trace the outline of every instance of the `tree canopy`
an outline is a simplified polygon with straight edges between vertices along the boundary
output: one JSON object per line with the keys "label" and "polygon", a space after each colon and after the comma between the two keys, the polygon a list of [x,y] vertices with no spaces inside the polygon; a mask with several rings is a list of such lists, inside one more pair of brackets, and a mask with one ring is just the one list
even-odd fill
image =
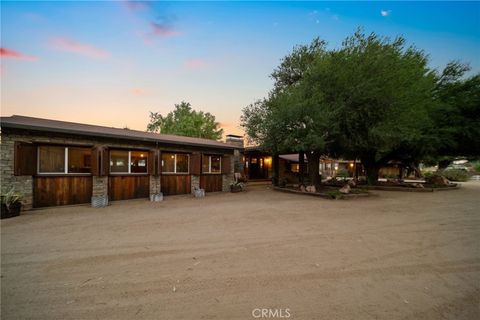
{"label": "tree canopy", "polygon": [[[318,172],[318,159],[320,154],[361,160],[370,183],[376,183],[379,168],[391,160],[398,160],[411,164],[439,148],[438,140],[449,138],[452,146],[461,144],[462,139],[470,141],[474,151],[478,153],[478,124],[478,112],[473,115],[478,109],[478,76],[462,82],[457,82],[466,70],[462,65],[449,65],[441,76],[428,67],[428,57],[423,51],[411,46],[406,46],[406,40],[400,36],[394,39],[379,36],[374,33],[367,35],[360,30],[347,37],[340,48],[327,50],[324,41],[315,38],[310,45],[296,47],[281,62],[280,66],[273,71],[274,86],[267,98],[244,108],[241,120],[248,136],[261,147],[272,152],[303,151],[315,165],[310,168]],[[458,115],[455,129],[445,120]],[[436,126],[448,129],[442,133],[445,137],[439,139]],[[315,173],[310,174],[315,183]],[[434,117],[440,112],[446,115]],[[468,152],[457,148],[456,152]]]}
{"label": "tree canopy", "polygon": [[190,103],[182,101],[180,104],[175,104],[175,109],[164,116],[157,112],[150,112],[150,121],[147,127],[147,131],[153,132],[157,132],[165,134],[170,134],[217,140],[221,139],[223,133],[223,129],[219,128],[219,123],[215,121],[215,116],[207,112],[193,110]]}

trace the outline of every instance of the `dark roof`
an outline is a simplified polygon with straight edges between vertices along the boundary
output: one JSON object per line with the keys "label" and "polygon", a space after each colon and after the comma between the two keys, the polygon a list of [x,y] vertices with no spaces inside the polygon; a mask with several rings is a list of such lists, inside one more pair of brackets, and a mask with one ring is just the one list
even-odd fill
{"label": "dark roof", "polygon": [[112,138],[163,143],[170,144],[196,146],[201,146],[213,148],[234,149],[239,148],[232,145],[213,140],[181,136],[154,133],[135,130],[108,127],[70,122],[30,117],[14,115],[12,117],[0,117],[0,127],[5,128],[11,128],[33,130],[45,132],[76,134],[83,136],[100,137]]}

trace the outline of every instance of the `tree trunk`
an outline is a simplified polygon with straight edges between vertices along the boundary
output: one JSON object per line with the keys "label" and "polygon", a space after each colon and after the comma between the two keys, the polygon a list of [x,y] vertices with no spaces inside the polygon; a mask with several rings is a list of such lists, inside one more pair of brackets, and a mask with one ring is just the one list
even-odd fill
{"label": "tree trunk", "polygon": [[304,185],[305,166],[304,155],[306,154],[302,151],[300,152],[299,153],[299,184]]}
{"label": "tree trunk", "polygon": [[[402,163],[399,167],[399,180],[403,180],[405,171],[405,168],[403,164]],[[407,175],[408,177],[408,174]]]}
{"label": "tree trunk", "polygon": [[378,179],[380,166],[374,161],[370,159],[361,159],[362,164],[365,170],[368,185],[374,185],[378,183]]}
{"label": "tree trunk", "polygon": [[320,152],[316,151],[312,151],[314,152],[307,152],[308,168],[309,177],[310,181],[310,184],[315,186],[317,188],[321,186],[321,177],[319,174],[319,170]]}
{"label": "tree trunk", "polygon": [[438,169],[440,170],[444,169],[448,167],[449,164],[450,166],[451,160],[449,159],[443,159],[438,162]]}
{"label": "tree trunk", "polygon": [[272,179],[272,183],[274,186],[278,186],[279,184],[279,155],[277,154],[273,154],[272,157],[273,174]]}

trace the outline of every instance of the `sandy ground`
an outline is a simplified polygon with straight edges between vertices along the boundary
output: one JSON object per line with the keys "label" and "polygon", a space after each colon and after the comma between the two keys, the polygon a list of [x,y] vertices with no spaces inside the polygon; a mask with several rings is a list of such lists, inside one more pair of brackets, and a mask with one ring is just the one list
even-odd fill
{"label": "sandy ground", "polygon": [[275,192],[265,187],[256,187],[239,194],[209,194],[207,198],[171,197],[160,203],[141,201],[118,202],[103,210],[81,206],[41,210],[1,222],[1,319],[254,319],[252,311],[258,308],[280,309],[285,319],[287,309],[291,319],[480,319],[480,182],[464,183],[461,190],[431,193],[375,192],[375,196],[366,199],[332,200]]}

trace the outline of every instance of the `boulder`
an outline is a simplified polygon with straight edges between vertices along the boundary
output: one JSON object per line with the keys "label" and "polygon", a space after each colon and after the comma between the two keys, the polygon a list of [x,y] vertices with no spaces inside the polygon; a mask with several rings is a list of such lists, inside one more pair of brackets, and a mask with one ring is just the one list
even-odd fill
{"label": "boulder", "polygon": [[350,180],[347,182],[350,187],[356,187],[356,183],[355,180],[351,179],[353,180]]}
{"label": "boulder", "polygon": [[420,183],[413,183],[411,186],[415,188],[424,188],[424,185]]}
{"label": "boulder", "polygon": [[346,194],[350,193],[351,189],[350,185],[349,184],[345,184],[342,188],[339,189],[339,192],[345,194]]}
{"label": "boulder", "polygon": [[205,197],[205,191],[204,189],[196,188],[194,190],[194,197],[199,198]]}
{"label": "boulder", "polygon": [[442,176],[436,175],[434,175],[428,179],[428,183],[440,186],[446,186],[450,185],[450,181],[446,178]]}
{"label": "boulder", "polygon": [[316,193],[316,187],[313,185],[309,186],[307,186],[306,189],[307,192],[312,193]]}
{"label": "boulder", "polygon": [[305,186],[303,184],[299,186],[301,187],[299,188],[301,192],[305,192],[306,190]]}

